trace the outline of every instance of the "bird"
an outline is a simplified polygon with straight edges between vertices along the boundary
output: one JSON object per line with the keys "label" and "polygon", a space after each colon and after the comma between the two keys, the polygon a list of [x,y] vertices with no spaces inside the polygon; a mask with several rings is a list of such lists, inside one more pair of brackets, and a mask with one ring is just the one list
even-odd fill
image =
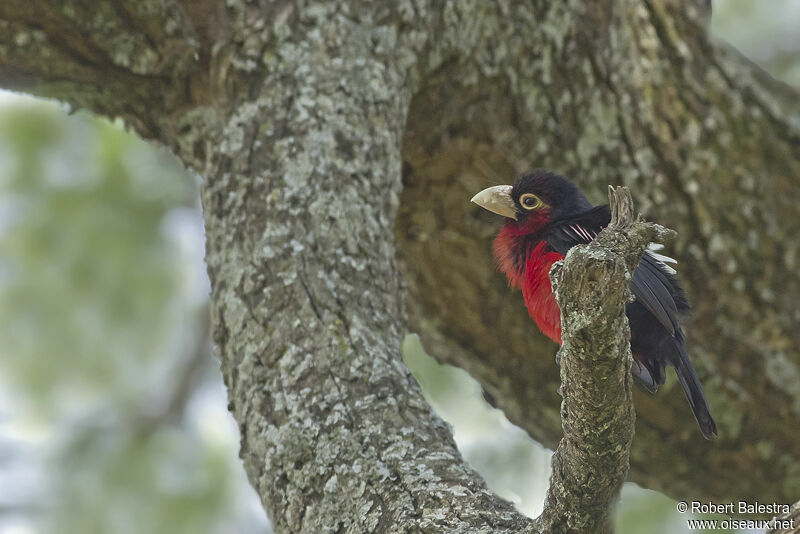
{"label": "bird", "polygon": [[[609,205],[593,206],[574,183],[553,172],[537,169],[519,176],[512,185],[498,185],[481,190],[470,200],[483,208],[506,218],[493,244],[493,253],[498,269],[506,275],[512,288],[521,290],[528,312],[543,333],[557,343],[561,345],[561,323],[560,310],[553,294],[549,274],[551,266],[562,259],[572,246],[590,243],[610,221]],[[657,252],[662,245],[650,244],[631,278],[631,289],[635,299],[625,306],[631,333],[630,345],[633,358],[631,370],[635,381],[653,395],[666,380],[666,365],[673,367],[703,436],[709,440],[718,434],[701,384],[687,353],[686,338],[681,325],[690,315],[691,307],[672,266],[676,261]]]}

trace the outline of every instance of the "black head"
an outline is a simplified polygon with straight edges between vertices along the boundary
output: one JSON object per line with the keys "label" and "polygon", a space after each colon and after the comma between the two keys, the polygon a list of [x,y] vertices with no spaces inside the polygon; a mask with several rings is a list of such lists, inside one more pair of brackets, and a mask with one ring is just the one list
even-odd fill
{"label": "black head", "polygon": [[580,190],[570,181],[552,172],[538,169],[519,176],[512,187],[510,197],[513,202],[517,220],[521,221],[531,213],[549,210],[549,219],[552,220],[590,209],[592,206]]}

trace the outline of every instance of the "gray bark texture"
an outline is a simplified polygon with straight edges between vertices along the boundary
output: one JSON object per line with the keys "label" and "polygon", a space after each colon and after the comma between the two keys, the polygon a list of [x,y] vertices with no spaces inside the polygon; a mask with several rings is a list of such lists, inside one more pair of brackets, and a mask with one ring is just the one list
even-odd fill
{"label": "gray bark texture", "polygon": [[400,340],[408,329],[420,332],[429,353],[468,370],[507,416],[545,446],[554,447],[562,434],[555,347],[541,336],[492,264],[489,244],[497,222],[466,201],[477,191],[532,166],[555,169],[577,181],[596,201],[607,183],[629,183],[639,209],[679,231],[671,250],[696,309],[688,344],[721,434],[715,442],[701,440],[680,389],[668,384],[654,397],[635,390],[636,438],[631,450],[629,479],[681,499],[795,501],[800,493],[800,307],[800,242],[796,238],[800,192],[800,102],[796,95],[723,44],[709,42],[704,4],[669,0],[569,2],[483,0],[350,2],[239,0],[3,0],[0,4],[0,86],[59,99],[101,114],[122,117],[144,137],[169,148],[202,178],[214,336],[242,441],[241,456],[279,531],[288,532],[518,532],[537,527],[491,493],[461,460],[446,426],[432,414],[399,357]]}
{"label": "gray bark texture", "polygon": [[611,222],[590,245],[573,247],[562,262],[555,263],[550,274],[554,292],[561,311],[563,343],[558,355],[561,371],[561,417],[564,434],[553,456],[551,480],[542,513],[535,523],[540,532],[581,532],[602,533],[611,531],[610,506],[616,499],[628,472],[630,448],[633,439],[635,415],[632,397],[630,334],[625,307],[632,297],[629,288],[632,275],[649,243],[663,241],[675,233],[657,225],[634,220],[633,204],[628,189],[610,189]]}

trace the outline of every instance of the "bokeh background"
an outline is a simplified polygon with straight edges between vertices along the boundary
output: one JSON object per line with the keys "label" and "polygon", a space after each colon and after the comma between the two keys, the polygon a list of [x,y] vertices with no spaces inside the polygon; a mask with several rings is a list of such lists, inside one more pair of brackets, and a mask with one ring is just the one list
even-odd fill
{"label": "bokeh background", "polygon": [[[0,92],[0,534],[64,533],[270,533],[269,524],[238,460],[238,431],[227,411],[225,391],[208,336],[207,301],[208,283],[203,262],[203,233],[197,178],[184,170],[171,155],[128,134],[122,124],[71,112],[61,104]],[[480,387],[461,370],[440,366],[426,355],[416,336],[407,336],[402,353],[437,410],[452,425],[461,451],[495,491],[532,516],[540,512],[549,474],[550,454],[481,400]],[[778,78],[800,88],[800,0],[715,0],[712,33],[731,43]],[[618,508],[618,530],[623,533],[670,533],[686,531],[686,516],[676,513],[674,500],[628,483]]]}

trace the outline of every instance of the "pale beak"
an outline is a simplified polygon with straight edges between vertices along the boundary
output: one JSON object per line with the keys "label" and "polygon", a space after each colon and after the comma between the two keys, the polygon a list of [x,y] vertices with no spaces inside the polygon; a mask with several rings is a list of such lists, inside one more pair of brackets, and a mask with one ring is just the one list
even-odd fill
{"label": "pale beak", "polygon": [[511,218],[515,220],[517,219],[515,204],[511,196],[512,186],[508,185],[498,185],[482,190],[470,200],[487,210],[505,217]]}

